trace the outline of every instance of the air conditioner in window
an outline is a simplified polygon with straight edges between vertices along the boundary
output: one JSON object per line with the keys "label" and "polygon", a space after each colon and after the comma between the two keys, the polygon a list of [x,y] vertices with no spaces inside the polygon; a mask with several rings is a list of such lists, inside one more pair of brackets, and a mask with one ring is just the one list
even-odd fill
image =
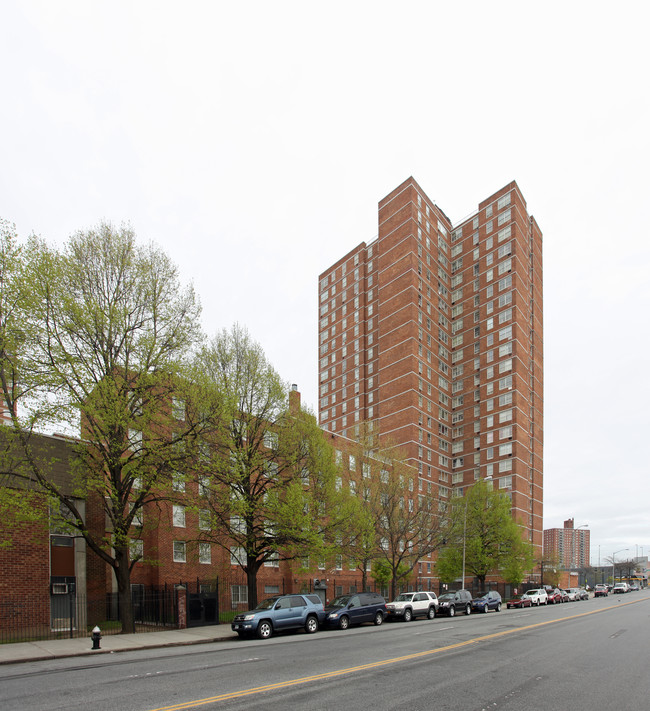
{"label": "air conditioner in window", "polygon": [[52,583],[51,588],[51,592],[53,595],[68,594],[69,590],[68,583]]}

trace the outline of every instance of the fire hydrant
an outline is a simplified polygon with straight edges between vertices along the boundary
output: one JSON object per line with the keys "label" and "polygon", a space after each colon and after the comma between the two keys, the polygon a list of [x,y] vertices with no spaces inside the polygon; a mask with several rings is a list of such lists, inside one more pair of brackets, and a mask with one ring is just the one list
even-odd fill
{"label": "fire hydrant", "polygon": [[91,637],[93,645],[92,650],[100,650],[101,629],[96,625],[92,631]]}

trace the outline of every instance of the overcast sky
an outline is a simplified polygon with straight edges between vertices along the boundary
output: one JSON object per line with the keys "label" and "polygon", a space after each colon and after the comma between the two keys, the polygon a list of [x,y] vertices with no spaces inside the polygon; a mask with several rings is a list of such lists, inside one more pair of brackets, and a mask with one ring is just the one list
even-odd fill
{"label": "overcast sky", "polygon": [[650,307],[650,255],[647,207],[650,192],[648,2],[348,2],[81,2],[0,0],[2,105],[0,113],[0,216],[15,223],[21,237],[33,232],[57,243],[103,219],[131,224],[142,241],[153,240],[167,251],[200,295],[207,333],[241,322],[260,343],[284,380],[297,384],[307,405],[317,405],[317,278],[320,273],[357,244],[377,236],[377,202],[411,174],[455,223],[477,208],[478,202],[515,178],[544,234],[545,366],[545,527],[561,527],[567,517],[592,529],[592,564],[622,548],[616,558],[650,553],[649,470],[645,443],[650,437],[648,358]]}

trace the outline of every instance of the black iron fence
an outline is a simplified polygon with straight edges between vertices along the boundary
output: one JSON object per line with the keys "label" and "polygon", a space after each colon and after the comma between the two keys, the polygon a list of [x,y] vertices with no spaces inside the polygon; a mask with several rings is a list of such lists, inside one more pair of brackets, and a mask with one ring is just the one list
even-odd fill
{"label": "black iron fence", "polygon": [[[132,602],[136,632],[152,632],[184,626],[230,623],[235,614],[249,608],[250,604],[246,576],[239,571],[231,575],[205,580],[182,581],[157,587],[140,585],[132,585]],[[103,597],[95,598],[73,592],[53,594],[48,598],[24,598],[18,601],[0,601],[0,643],[79,637],[89,637],[93,628],[98,625],[103,635],[122,633],[120,604],[117,593],[108,593]],[[317,593],[325,603],[340,595],[361,592],[363,588],[361,578],[354,580],[347,576],[326,578],[288,578],[277,580],[259,580],[257,586],[257,599],[261,600],[272,595],[290,593]],[[419,579],[412,583],[399,586],[397,591],[432,590],[439,595],[458,588],[458,584],[445,585],[426,579]],[[474,594],[487,590],[497,590],[505,599],[514,593],[513,586],[503,583],[488,583],[482,587],[474,580],[465,586]],[[369,577],[364,589],[380,593],[389,600],[389,588],[377,584]],[[179,596],[184,596],[186,615],[179,620]],[[522,592],[539,585],[534,583],[525,583],[516,590]]]}
{"label": "black iron fence", "polygon": [[[95,626],[100,628],[103,636],[122,632],[119,601],[116,593],[110,593],[98,599],[74,592],[61,594],[53,594],[47,599],[33,599],[0,602],[0,643],[66,638],[88,637]],[[169,585],[168,589],[147,589],[134,591],[133,600],[135,627],[137,632],[157,631],[177,627],[177,601],[173,587]]]}

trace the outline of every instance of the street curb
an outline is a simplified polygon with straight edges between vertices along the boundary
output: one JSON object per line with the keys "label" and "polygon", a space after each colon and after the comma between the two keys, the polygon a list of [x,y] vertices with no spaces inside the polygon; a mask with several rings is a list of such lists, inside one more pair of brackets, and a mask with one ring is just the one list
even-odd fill
{"label": "street curb", "polygon": [[79,657],[96,656],[111,654],[117,654],[125,652],[144,651],[148,649],[158,649],[175,647],[192,646],[222,642],[234,641],[239,638],[235,634],[234,636],[211,638],[196,640],[183,641],[141,645],[111,650],[105,649],[93,650],[89,648],[85,651],[73,652],[69,652],[58,654],[44,654],[16,659],[4,660],[0,658],[0,666],[58,659]]}

